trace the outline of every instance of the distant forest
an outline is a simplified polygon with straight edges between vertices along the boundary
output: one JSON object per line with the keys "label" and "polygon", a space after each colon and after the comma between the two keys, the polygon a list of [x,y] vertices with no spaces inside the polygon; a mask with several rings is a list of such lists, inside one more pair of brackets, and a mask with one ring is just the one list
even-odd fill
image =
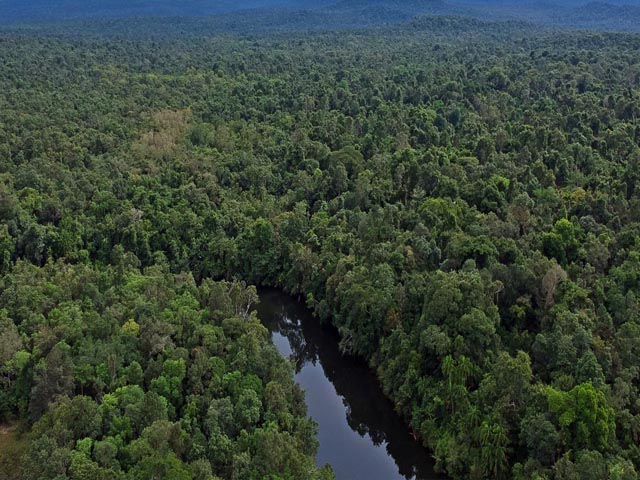
{"label": "distant forest", "polygon": [[[0,40],[0,425],[15,425],[25,435],[10,459],[0,451],[0,477],[18,480],[96,480],[331,479],[331,468],[315,466],[316,425],[307,418],[303,392],[293,381],[292,366],[279,355],[255,313],[256,286],[278,287],[303,299],[318,319],[339,329],[341,350],[367,360],[394,406],[435,459],[437,469],[453,479],[633,480],[640,464],[640,35],[543,28],[517,20],[501,22],[446,16],[418,16],[402,24],[338,31],[295,32],[307,20],[335,14],[319,9],[309,13],[270,13],[201,19],[104,19],[4,27]],[[360,16],[340,20],[362,27]]]}
{"label": "distant forest", "polygon": [[402,24],[412,21],[415,17],[425,15],[454,16],[493,21],[525,21],[539,26],[617,31],[640,31],[640,0],[388,0],[184,0],[179,2],[166,0],[0,0],[0,25],[18,25],[89,19],[112,19],[158,17],[171,18],[186,17],[208,19],[209,27],[237,33],[241,31],[288,30],[327,30],[365,27],[375,25]]}

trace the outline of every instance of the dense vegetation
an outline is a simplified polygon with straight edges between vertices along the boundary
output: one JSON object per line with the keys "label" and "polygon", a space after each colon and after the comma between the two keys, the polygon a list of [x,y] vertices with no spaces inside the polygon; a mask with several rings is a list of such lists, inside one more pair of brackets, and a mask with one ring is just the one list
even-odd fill
{"label": "dense vegetation", "polygon": [[438,467],[454,478],[636,479],[640,436],[640,242],[640,37],[620,34],[551,33],[534,36],[516,26],[427,17],[400,28],[333,34],[271,36],[250,38],[177,36],[159,40],[60,38],[54,35],[5,35],[0,40],[0,312],[1,416],[32,423],[31,443],[24,466],[23,479],[146,478],[325,478],[331,473],[313,468],[314,427],[305,417],[303,397],[251,309],[256,290],[239,282],[277,286],[304,297],[321,321],[331,322],[341,331],[341,347],[370,361],[387,395],[436,457]]}
{"label": "dense vegetation", "polygon": [[[294,30],[299,31],[359,28],[374,25],[406,24],[416,16],[427,15],[458,16],[482,20],[523,21],[539,25],[576,29],[592,29],[625,32],[640,32],[640,0],[214,0],[183,0],[179,2],[166,0],[0,0],[0,25],[28,26],[36,22],[74,22],[79,19],[132,19],[137,25],[140,17],[169,20],[173,23],[186,18],[204,23],[217,32],[221,30],[236,32],[244,30],[255,31]],[[78,24],[66,24],[65,29],[76,29]]]}

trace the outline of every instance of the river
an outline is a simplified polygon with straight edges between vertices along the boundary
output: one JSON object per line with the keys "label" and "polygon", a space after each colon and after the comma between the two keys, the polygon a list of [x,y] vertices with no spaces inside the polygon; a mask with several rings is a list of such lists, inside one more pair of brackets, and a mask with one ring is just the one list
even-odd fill
{"label": "river", "polygon": [[374,374],[361,359],[341,355],[338,346],[339,337],[335,329],[320,324],[303,305],[280,291],[266,290],[261,292],[257,311],[263,323],[271,332],[274,344],[283,355],[290,358],[294,363],[296,380],[305,391],[308,413],[318,424],[320,445],[316,461],[318,465],[331,464],[338,480],[386,480],[405,479],[428,480],[445,478],[433,473],[433,458],[428,451],[413,439],[408,428],[394,410],[391,403],[384,395]]}

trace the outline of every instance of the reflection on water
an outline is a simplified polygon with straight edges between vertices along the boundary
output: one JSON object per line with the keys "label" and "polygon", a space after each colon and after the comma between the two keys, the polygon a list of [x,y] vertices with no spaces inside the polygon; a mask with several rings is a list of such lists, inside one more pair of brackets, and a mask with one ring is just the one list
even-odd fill
{"label": "reflection on water", "polygon": [[282,292],[269,290],[261,293],[261,302],[257,309],[260,317],[265,325],[272,333],[274,343],[280,352],[294,362],[297,382],[305,389],[309,415],[319,424],[319,435],[320,447],[317,458],[318,465],[331,464],[338,480],[380,480],[409,479],[426,480],[442,478],[433,472],[433,461],[429,452],[413,439],[407,427],[394,411],[390,402],[383,394],[376,378],[363,361],[341,355],[338,348],[338,336],[334,329],[321,325],[309,313],[304,306]]}

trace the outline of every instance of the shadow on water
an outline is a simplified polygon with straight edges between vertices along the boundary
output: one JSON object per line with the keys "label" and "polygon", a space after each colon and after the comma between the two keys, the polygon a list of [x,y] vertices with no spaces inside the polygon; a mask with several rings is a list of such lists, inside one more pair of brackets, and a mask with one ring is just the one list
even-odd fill
{"label": "shadow on water", "polygon": [[309,415],[318,423],[320,447],[317,458],[318,465],[331,464],[338,480],[382,480],[405,479],[428,480],[445,478],[433,472],[433,460],[429,452],[413,439],[408,428],[394,411],[391,402],[385,397],[375,376],[363,360],[341,355],[338,346],[339,338],[335,329],[320,324],[303,305],[281,291],[265,290],[260,293],[261,302],[257,309],[262,322],[271,331],[274,343],[280,352],[292,360],[296,370],[296,380],[305,390]]}

